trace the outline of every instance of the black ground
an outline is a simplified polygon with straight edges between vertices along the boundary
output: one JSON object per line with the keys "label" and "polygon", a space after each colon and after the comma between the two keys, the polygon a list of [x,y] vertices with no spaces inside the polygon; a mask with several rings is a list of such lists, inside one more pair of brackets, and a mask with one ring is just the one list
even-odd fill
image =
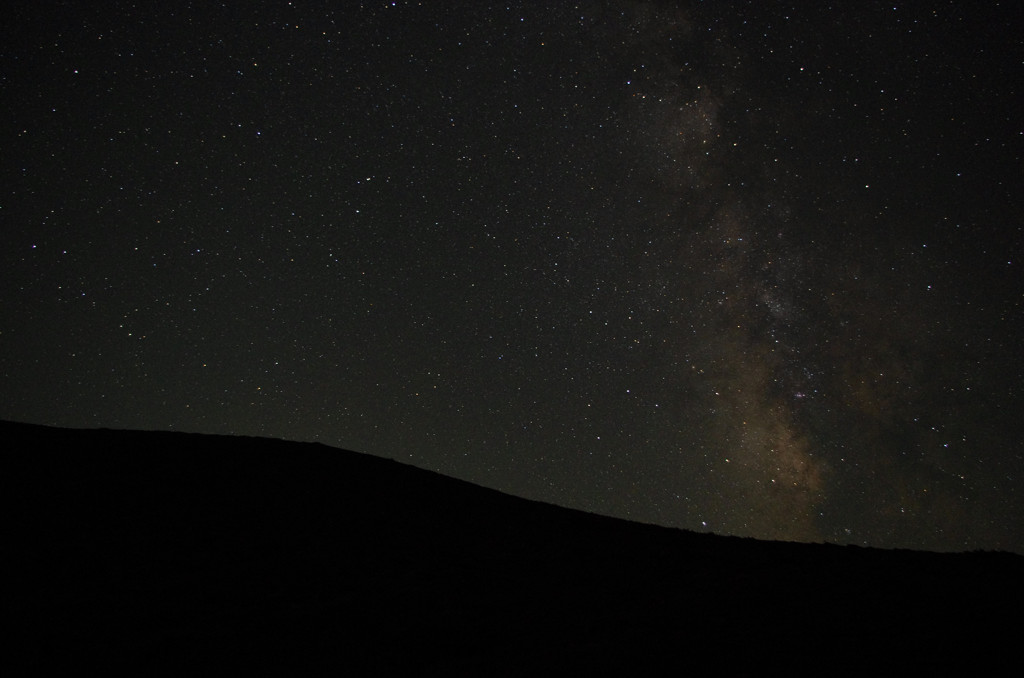
{"label": "black ground", "polygon": [[1024,557],[1005,553],[945,554],[767,542],[689,533],[602,517],[520,499],[387,460],[311,444],[175,433],[64,430],[4,422],[0,427],[13,503],[14,617],[29,636],[15,655],[35,670],[96,667],[147,675],[183,675],[252,669],[293,674],[309,670],[351,674],[592,675],[928,674],[1020,666],[1020,613],[1024,599]]}

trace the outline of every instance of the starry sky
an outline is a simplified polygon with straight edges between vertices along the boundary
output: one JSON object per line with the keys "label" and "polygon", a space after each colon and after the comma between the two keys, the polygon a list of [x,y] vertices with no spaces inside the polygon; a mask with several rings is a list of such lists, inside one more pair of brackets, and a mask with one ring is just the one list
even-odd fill
{"label": "starry sky", "polygon": [[647,522],[721,534],[935,550],[1002,549],[1024,552],[1024,340],[1024,246],[1021,4],[1017,3],[623,2],[141,2],[17,2],[0,29],[0,418],[62,426],[178,430],[314,441],[395,459],[530,498]]}

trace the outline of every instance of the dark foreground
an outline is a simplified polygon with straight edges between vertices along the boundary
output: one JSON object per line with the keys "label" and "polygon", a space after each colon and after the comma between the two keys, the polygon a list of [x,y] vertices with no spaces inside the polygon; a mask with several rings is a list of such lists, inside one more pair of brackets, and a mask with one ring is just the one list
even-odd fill
{"label": "dark foreground", "polygon": [[530,502],[386,460],[311,444],[188,434],[65,430],[0,422],[6,481],[13,495],[13,604],[7,609],[28,640],[18,642],[13,658],[31,670],[104,668],[139,675],[219,674],[253,669],[259,672],[432,675],[897,675],[1021,668],[1024,557],[1003,553],[943,554],[762,542],[651,527]]}

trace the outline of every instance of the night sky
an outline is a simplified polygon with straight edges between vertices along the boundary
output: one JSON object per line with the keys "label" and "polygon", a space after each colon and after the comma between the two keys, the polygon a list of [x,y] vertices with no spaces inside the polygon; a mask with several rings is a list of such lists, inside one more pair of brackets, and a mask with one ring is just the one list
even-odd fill
{"label": "night sky", "polygon": [[522,496],[631,519],[722,534],[906,548],[1024,550],[1024,215],[1022,196],[1024,46],[1020,3],[622,2],[466,2],[15,3],[0,28],[0,418],[61,426],[180,430],[312,441],[388,457]]}

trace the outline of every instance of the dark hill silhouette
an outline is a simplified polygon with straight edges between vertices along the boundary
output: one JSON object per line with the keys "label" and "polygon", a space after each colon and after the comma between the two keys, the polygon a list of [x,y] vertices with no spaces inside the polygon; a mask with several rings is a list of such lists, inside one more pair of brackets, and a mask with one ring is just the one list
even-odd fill
{"label": "dark hill silhouette", "polygon": [[1020,665],[1020,617],[1024,595],[1024,557],[1005,553],[942,554],[770,542],[698,534],[612,519],[525,500],[394,462],[314,444],[178,433],[59,429],[0,422],[13,509],[14,617],[27,634],[18,654],[37,674],[52,668],[105,668],[145,675],[237,672],[240,668],[294,674],[321,670],[366,674],[525,675],[775,674],[856,675],[926,674]]}

